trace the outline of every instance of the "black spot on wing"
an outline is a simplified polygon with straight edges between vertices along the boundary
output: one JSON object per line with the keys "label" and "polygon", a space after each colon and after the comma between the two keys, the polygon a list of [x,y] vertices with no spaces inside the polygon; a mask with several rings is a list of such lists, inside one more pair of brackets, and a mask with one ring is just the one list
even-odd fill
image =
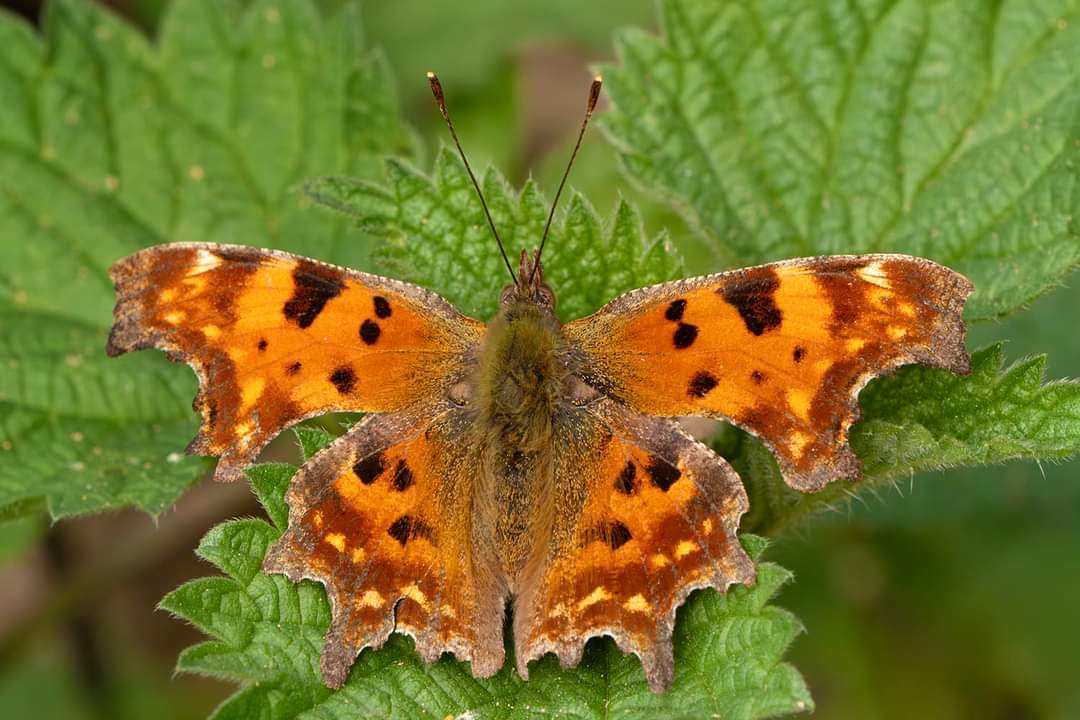
{"label": "black spot on wing", "polygon": [[616,550],[620,547],[628,542],[632,539],[632,535],[627,526],[620,522],[616,521],[610,527],[608,538],[612,550]]}
{"label": "black spot on wing", "polygon": [[287,375],[293,376],[299,373],[302,367],[302,362],[296,361],[286,366],[285,370]]}
{"label": "black spot on wing", "polygon": [[413,473],[404,460],[400,460],[396,466],[393,481],[394,488],[399,492],[403,492],[414,484],[415,481]]}
{"label": "black spot on wing", "polygon": [[665,492],[681,477],[681,471],[676,467],[658,456],[654,455],[650,458],[650,463],[647,469],[647,472],[653,485]]}
{"label": "black spot on wing", "polygon": [[375,322],[369,319],[365,319],[360,328],[359,334],[364,343],[368,345],[371,345],[378,341],[381,332],[380,326]]}
{"label": "black spot on wing", "polygon": [[265,338],[261,338],[257,345],[258,351],[262,352],[266,350],[268,346],[268,342]]}
{"label": "black spot on wing", "polygon": [[696,339],[698,334],[698,327],[691,324],[680,322],[673,336],[673,342],[676,348],[683,349],[690,347]]}
{"label": "black spot on wing", "polygon": [[782,314],[775,302],[774,295],[780,281],[773,270],[768,268],[751,270],[720,287],[717,291],[727,303],[733,306],[738,312],[749,332],[757,336],[780,326],[782,321]]}
{"label": "black spot on wing", "polygon": [[335,386],[339,393],[345,395],[351,393],[355,387],[357,382],[356,374],[352,367],[348,366],[340,366],[333,371],[328,380]]}
{"label": "black spot on wing", "polygon": [[793,351],[793,360],[795,363],[799,363],[803,360],[806,355],[806,349],[801,346],[796,346]]}
{"label": "black spot on wing", "polygon": [[636,467],[632,461],[628,461],[626,465],[616,479],[614,486],[615,490],[626,495],[631,495],[635,490],[635,485]]}
{"label": "black spot on wing", "polygon": [[427,539],[431,541],[433,538],[432,528],[422,521],[409,515],[403,515],[393,522],[386,532],[403,546],[411,539],[419,537]]}
{"label": "black spot on wing", "polygon": [[703,398],[718,385],[718,380],[710,373],[706,371],[699,371],[692,377],[688,386],[688,395],[697,398]]}
{"label": "black spot on wing", "polygon": [[366,485],[372,484],[385,470],[385,464],[382,452],[378,452],[360,459],[353,464],[353,471],[361,482]]}
{"label": "black spot on wing", "polygon": [[687,303],[686,299],[677,299],[669,305],[665,312],[665,317],[667,320],[676,322],[682,320]]}
{"label": "black spot on wing", "polygon": [[754,383],[759,385],[763,383],[766,379],[766,375],[761,371],[756,369],[751,372],[751,379]]}
{"label": "black spot on wing", "polygon": [[610,546],[613,551],[632,540],[632,533],[626,525],[619,521],[608,524],[603,522],[587,529],[584,535],[584,546],[596,542],[601,542]]}
{"label": "black spot on wing", "polygon": [[378,318],[383,319],[391,316],[392,310],[388,301],[383,296],[374,296],[373,301],[375,314]]}
{"label": "black spot on wing", "polygon": [[338,271],[317,264],[306,260],[301,260],[293,271],[294,289],[293,294],[283,307],[283,313],[287,320],[294,322],[301,328],[308,328],[323,310],[328,302],[339,295],[345,286]]}

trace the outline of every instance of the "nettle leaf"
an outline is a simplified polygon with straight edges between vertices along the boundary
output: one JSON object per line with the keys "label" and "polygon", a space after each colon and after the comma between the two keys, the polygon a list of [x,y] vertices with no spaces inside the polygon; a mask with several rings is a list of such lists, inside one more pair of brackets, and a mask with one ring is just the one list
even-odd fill
{"label": "nettle leaf", "polygon": [[793,640],[803,629],[790,613],[767,603],[792,576],[784,568],[761,560],[765,541],[745,535],[742,542],[758,565],[758,580],[754,588],[736,587],[725,596],[711,590],[695,593],[680,612],[676,629],[674,686],[662,695],[649,692],[638,659],[620,652],[609,639],[593,640],[579,669],[562,671],[552,655],[532,666],[529,683],[518,679],[511,660],[493,679],[473,679],[467,665],[447,656],[429,667],[423,664],[409,639],[395,634],[380,651],[364,650],[344,687],[334,692],[323,686],[318,661],[331,612],[322,585],[306,581],[295,585],[279,575],[267,576],[259,571],[266,549],[285,529],[279,513],[294,465],[261,465],[250,470],[260,498],[277,526],[253,519],[230,521],[209,531],[196,553],[222,570],[226,576],[194,580],[171,592],[160,606],[195,625],[214,639],[186,649],[178,661],[178,670],[234,681],[244,686],[215,711],[214,718],[399,718],[473,717],[478,718],[573,717],[577,718],[716,717],[750,720],[812,709],[813,705],[803,679],[782,657]]}
{"label": "nettle leaf", "polygon": [[934,368],[909,365],[892,376],[873,381],[861,394],[862,420],[852,428],[851,443],[863,466],[863,478],[855,483],[836,481],[817,494],[805,495],[786,488],[772,457],[760,443],[740,434],[722,435],[716,448],[728,456],[747,481],[752,510],[743,520],[743,530],[775,534],[792,522],[843,500],[855,491],[886,485],[919,472],[959,466],[987,465],[1015,459],[1066,459],[1080,450],[1080,383],[1061,381],[1044,383],[1045,356],[1030,357],[1003,370],[1003,345],[997,344],[973,353],[971,374],[965,377]]}
{"label": "nettle leaf", "polygon": [[619,35],[617,49],[621,64],[604,69],[614,110],[601,117],[630,178],[667,199],[714,250],[718,266],[738,266],[795,256],[889,250],[931,257],[967,275],[977,286],[966,313],[973,320],[1006,314],[1055,285],[1080,262],[1080,6],[1072,0],[1006,0],[992,6],[978,0],[825,2],[667,0],[662,4],[663,38],[632,29]]}
{"label": "nettle leaf", "polygon": [[410,133],[402,126],[392,85],[380,56],[362,46],[356,8],[346,4],[321,17],[309,3],[254,2],[244,11],[240,3],[188,0],[171,5],[155,45],[127,23],[87,0],[58,0],[45,6],[41,36],[18,17],[0,10],[0,235],[0,508],[31,510],[45,504],[54,517],[131,504],[157,514],[208,468],[207,461],[182,456],[183,445],[198,427],[190,405],[196,387],[192,374],[148,353],[106,361],[103,351],[115,297],[106,270],[114,261],[140,248],[169,241],[216,241],[281,247],[330,260],[363,265],[368,249],[346,222],[306,211],[290,189],[303,178],[331,171],[366,177],[381,171],[383,154],[410,150]]}
{"label": "nettle leaf", "polygon": [[[475,191],[459,158],[448,148],[441,149],[430,177],[403,161],[391,160],[387,163],[385,184],[342,177],[321,177],[304,185],[304,191],[314,202],[355,217],[364,231],[381,236],[387,242],[379,257],[390,272],[441,292],[465,313],[486,319],[496,314],[499,290],[510,282]],[[638,213],[624,201],[618,202],[613,218],[606,226],[581,194],[571,193],[566,209],[552,227],[544,252],[545,275],[556,294],[559,313],[564,319],[580,317],[592,312],[621,292],[682,276],[682,266],[664,235],[648,241]],[[551,205],[531,181],[517,194],[496,170],[488,170],[481,184],[494,221],[516,272],[518,251],[538,246]]]}

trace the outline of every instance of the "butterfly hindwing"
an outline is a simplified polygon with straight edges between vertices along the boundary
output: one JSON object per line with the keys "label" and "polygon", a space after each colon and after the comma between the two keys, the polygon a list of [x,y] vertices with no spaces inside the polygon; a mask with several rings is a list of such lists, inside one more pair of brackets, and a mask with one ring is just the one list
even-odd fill
{"label": "butterfly hindwing", "polygon": [[611,400],[600,399],[581,409],[564,414],[556,424],[553,445],[555,520],[546,550],[537,566],[527,573],[523,591],[516,601],[514,634],[519,672],[527,678],[527,662],[553,651],[564,666],[577,665],[589,637],[611,635],[622,650],[638,654],[650,686],[657,691],[669,685],[673,670],[672,632],[676,610],[694,589],[708,587],[725,590],[731,583],[752,583],[755,569],[736,538],[737,523],[749,504],[737,474],[720,458],[667,420],[646,417]]}
{"label": "butterfly hindwing", "polygon": [[282,429],[305,418],[333,411],[391,411],[425,398],[439,397],[466,372],[464,358],[481,341],[484,325],[461,315],[436,294],[407,284],[271,250],[213,244],[179,243],[150,248],[117,262],[111,270],[118,297],[108,349],[110,356],[154,346],[191,365],[199,376],[200,391],[194,405],[203,417],[201,430],[189,448],[193,453],[220,456],[216,478],[234,480],[265,444]]}
{"label": "butterfly hindwing", "polygon": [[654,286],[620,296],[592,316],[565,325],[565,333],[581,355],[586,380],[596,388],[646,414],[660,416],[700,415],[729,420],[760,437],[774,452],[788,484],[805,492],[819,489],[832,478],[856,476],[859,464],[847,444],[848,429],[858,416],[857,395],[866,382],[901,365],[915,362],[966,373],[969,360],[964,348],[963,303],[973,287],[965,277],[930,261],[901,255],[863,255],[799,259]]}
{"label": "butterfly hindwing", "polygon": [[263,567],[268,572],[282,572],[295,582],[305,577],[324,583],[333,606],[333,619],[322,657],[322,671],[328,686],[341,687],[357,654],[365,647],[379,647],[394,631],[413,635],[418,653],[429,663],[448,651],[470,662],[477,676],[493,675],[504,663],[502,632],[505,588],[493,574],[497,563],[485,554],[490,545],[474,540],[472,513],[478,457],[474,419],[449,404],[422,405],[404,412],[369,416],[298,470],[288,494],[290,513],[288,530],[269,551]]}

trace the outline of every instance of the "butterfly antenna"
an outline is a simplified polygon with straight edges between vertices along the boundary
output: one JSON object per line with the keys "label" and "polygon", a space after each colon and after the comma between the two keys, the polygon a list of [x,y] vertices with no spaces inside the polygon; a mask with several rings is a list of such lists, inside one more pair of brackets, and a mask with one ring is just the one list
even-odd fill
{"label": "butterfly antenna", "polygon": [[428,71],[427,77],[436,102],[441,113],[448,126],[449,131],[452,138],[479,198],[486,218],[492,233],[495,238],[505,264],[515,284],[518,284],[518,280],[513,270],[490,213],[489,209],[478,182],[468,162],[448,113],[442,87],[435,73]]}
{"label": "butterfly antenna", "polygon": [[593,79],[589,92],[586,111],[575,145],[555,195],[538,250],[535,263],[530,274],[530,283],[539,265],[539,259],[544,247],[560,197],[583,140],[586,128],[597,103],[602,84],[602,77],[598,75]]}

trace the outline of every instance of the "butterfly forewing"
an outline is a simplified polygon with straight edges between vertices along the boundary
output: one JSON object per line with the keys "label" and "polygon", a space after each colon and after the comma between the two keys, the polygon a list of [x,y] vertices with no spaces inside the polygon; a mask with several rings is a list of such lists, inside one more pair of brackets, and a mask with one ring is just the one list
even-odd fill
{"label": "butterfly forewing", "polygon": [[646,414],[661,416],[707,416],[730,420],[761,438],[777,456],[786,481],[800,490],[815,490],[836,477],[857,475],[858,464],[847,443],[848,429],[858,415],[857,394],[870,379],[908,363],[921,363],[966,373],[969,359],[964,349],[963,303],[973,287],[963,276],[927,260],[899,255],[866,255],[800,259],[650,287],[617,298],[595,314],[565,326],[566,336],[581,350],[587,382]]}
{"label": "butterfly forewing", "polygon": [[175,244],[153,247],[120,261],[110,270],[119,296],[107,352],[113,355],[154,346],[191,365],[199,376],[200,390],[194,406],[202,413],[202,428],[189,448],[194,453],[221,456],[216,473],[218,479],[235,479],[263,446],[281,430],[307,417],[334,411],[389,411],[440,395],[465,372],[463,357],[481,341],[485,326],[462,315],[436,295],[418,287],[271,250],[212,244]]}

